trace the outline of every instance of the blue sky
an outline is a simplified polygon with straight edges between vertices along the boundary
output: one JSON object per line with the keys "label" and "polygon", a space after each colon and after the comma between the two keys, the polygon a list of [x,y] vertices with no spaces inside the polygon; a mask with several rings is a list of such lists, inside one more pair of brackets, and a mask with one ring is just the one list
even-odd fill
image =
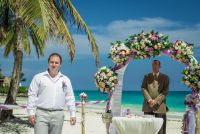
{"label": "blue sky", "polygon": [[[78,0],[72,0],[72,2],[83,18],[93,33],[99,47],[100,59],[100,66],[114,66],[111,60],[107,58],[111,42],[114,42],[118,40],[123,41],[131,35],[136,34],[142,31],[148,32],[152,30],[158,31],[169,36],[169,40],[172,42],[177,40],[183,40],[194,44],[194,56],[199,62],[200,58],[200,7],[199,9],[200,1],[198,0],[166,0],[168,1],[154,0],[149,1],[147,0],[87,0],[82,1]],[[24,57],[23,71],[27,80],[23,85],[29,85],[33,75],[46,69],[47,67],[47,57],[52,52],[57,52],[61,53],[64,59],[61,71],[71,78],[74,89],[83,90],[95,90],[94,79],[94,74],[97,70],[93,56],[91,53],[91,48],[86,36],[81,32],[74,32],[74,27],[72,27],[72,32],[76,45],[76,56],[73,64],[69,63],[67,47],[58,45],[59,43],[51,40],[47,41],[47,46],[45,52],[45,56],[38,60],[35,55],[34,48],[32,51],[32,55]],[[140,90],[141,82],[144,74],[151,71],[151,63],[152,59],[146,59],[148,60],[131,61],[128,66],[124,76],[124,83],[123,90]],[[189,90],[186,86],[180,82],[181,76],[182,78],[181,72],[185,66],[185,65],[173,60],[166,56],[158,56],[157,59],[161,60],[162,64],[161,71],[169,75],[171,83],[170,86],[170,90]],[[0,48],[0,63],[5,76],[11,75],[13,60],[12,56],[6,59],[3,58],[3,50]]]}

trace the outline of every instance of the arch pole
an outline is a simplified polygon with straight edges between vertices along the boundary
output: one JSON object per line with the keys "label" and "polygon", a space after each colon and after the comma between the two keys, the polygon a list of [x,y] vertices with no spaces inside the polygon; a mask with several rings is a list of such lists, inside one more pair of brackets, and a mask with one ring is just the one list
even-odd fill
{"label": "arch pole", "polygon": [[[110,107],[112,111],[113,117],[120,116],[121,116],[121,105],[122,95],[123,79],[124,73],[128,65],[128,62],[126,65],[118,70],[116,70],[116,73],[118,73],[118,82],[115,87],[115,92],[114,90],[113,95],[110,102]],[[110,134],[116,134],[116,133],[112,124],[111,122],[109,130]]]}

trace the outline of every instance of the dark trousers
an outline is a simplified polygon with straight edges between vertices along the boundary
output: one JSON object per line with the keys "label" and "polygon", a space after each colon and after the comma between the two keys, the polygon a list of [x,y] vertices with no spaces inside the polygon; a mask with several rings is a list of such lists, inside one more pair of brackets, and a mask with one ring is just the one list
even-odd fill
{"label": "dark trousers", "polygon": [[144,112],[145,115],[149,114],[147,115],[155,115],[155,117],[159,118],[163,118],[163,124],[159,132],[157,133],[160,134],[166,134],[166,114],[155,113],[151,112]]}

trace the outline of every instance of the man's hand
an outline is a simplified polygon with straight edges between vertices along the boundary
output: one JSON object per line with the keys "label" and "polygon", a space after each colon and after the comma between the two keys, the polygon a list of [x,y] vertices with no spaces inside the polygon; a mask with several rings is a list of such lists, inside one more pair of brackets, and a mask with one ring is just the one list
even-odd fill
{"label": "man's hand", "polygon": [[147,101],[149,102],[148,103],[151,108],[152,106],[152,101],[154,100],[151,99]]}
{"label": "man's hand", "polygon": [[152,100],[152,104],[153,106],[157,104],[157,101],[156,100]]}
{"label": "man's hand", "polygon": [[33,125],[35,125],[36,121],[35,115],[30,115],[28,118],[29,123]]}
{"label": "man's hand", "polygon": [[76,117],[71,117],[70,119],[70,123],[71,125],[75,125],[76,123]]}
{"label": "man's hand", "polygon": [[157,104],[157,101],[155,100],[150,99],[149,101],[148,99],[149,106],[152,107]]}
{"label": "man's hand", "polygon": [[148,102],[150,105],[153,100],[151,99],[150,99],[149,98]]}

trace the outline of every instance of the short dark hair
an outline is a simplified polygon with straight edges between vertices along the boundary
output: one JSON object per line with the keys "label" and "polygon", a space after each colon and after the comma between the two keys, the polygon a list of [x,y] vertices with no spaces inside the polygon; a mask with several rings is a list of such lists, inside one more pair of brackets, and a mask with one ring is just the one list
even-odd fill
{"label": "short dark hair", "polygon": [[153,60],[153,62],[158,62],[159,63],[159,67],[161,67],[161,62],[158,60]]}
{"label": "short dark hair", "polygon": [[60,60],[60,64],[62,64],[62,58],[60,54],[56,53],[53,53],[49,55],[48,60],[48,64],[49,62],[51,57],[56,56],[58,56]]}

